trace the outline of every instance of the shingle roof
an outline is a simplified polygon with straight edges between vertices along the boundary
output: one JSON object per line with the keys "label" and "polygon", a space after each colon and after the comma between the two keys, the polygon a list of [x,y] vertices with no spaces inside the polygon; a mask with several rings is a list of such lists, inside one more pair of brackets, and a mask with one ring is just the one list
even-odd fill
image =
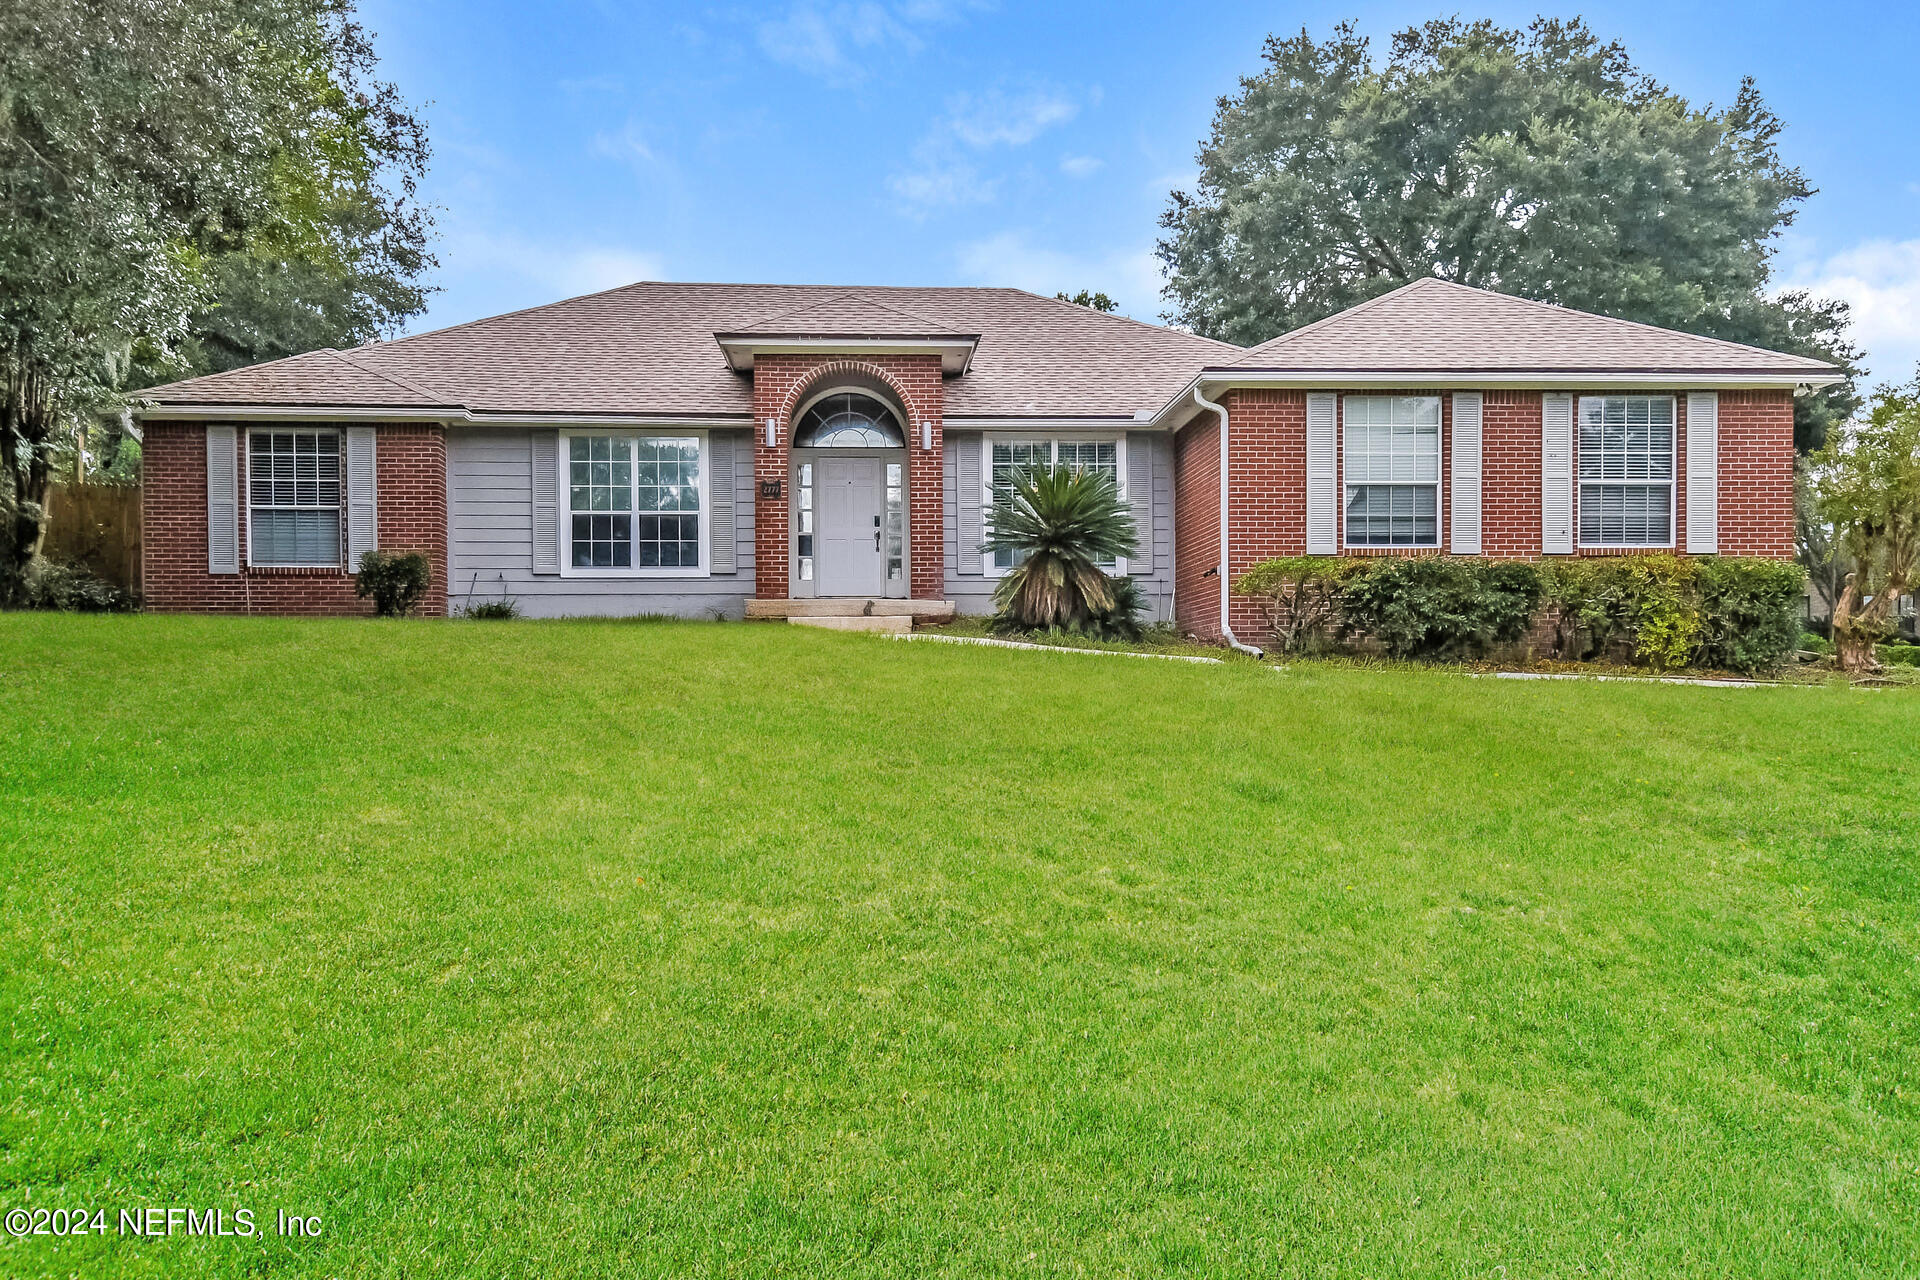
{"label": "shingle roof", "polygon": [[323,349],[223,373],[187,379],[142,394],[161,402],[220,405],[355,406],[386,408],[438,408],[454,406],[457,402],[422,385],[370,369],[354,355]]}
{"label": "shingle roof", "polygon": [[1427,278],[1273,339],[1216,368],[1470,373],[1482,371],[1546,372],[1819,373],[1833,370],[1824,362],[1602,316]]}
{"label": "shingle roof", "polygon": [[732,332],[743,335],[814,337],[830,336],[843,337],[856,334],[898,336],[946,335],[953,332],[951,326],[891,305],[862,291],[848,290],[834,296],[787,309],[749,323]]}
{"label": "shingle roof", "polygon": [[704,284],[647,282],[339,353],[310,354],[152,389],[142,394],[160,404],[419,406],[434,400],[484,414],[663,414],[744,417],[752,413],[751,382],[730,370],[714,335],[767,326],[768,333],[828,326],[862,332],[981,335],[969,373],[946,383],[948,417],[1086,416],[1125,417],[1161,406],[1201,367],[1238,356],[1241,348],[1012,289]]}

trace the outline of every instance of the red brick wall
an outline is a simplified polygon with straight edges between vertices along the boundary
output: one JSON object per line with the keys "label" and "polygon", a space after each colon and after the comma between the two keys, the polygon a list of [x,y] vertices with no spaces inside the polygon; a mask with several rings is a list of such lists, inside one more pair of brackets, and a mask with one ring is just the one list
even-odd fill
{"label": "red brick wall", "polygon": [[[907,424],[907,549],[910,595],[918,599],[943,599],[943,450],[944,383],[938,355],[876,355],[857,359],[831,355],[763,355],[756,358],[754,372],[756,495],[767,481],[780,481],[780,498],[755,497],[755,592],[761,599],[783,599],[789,595],[790,541],[790,450],[793,413],[814,389],[840,379],[876,379],[892,389],[913,421]],[[770,416],[779,422],[778,441],[771,449],[766,444],[765,423]],[[922,449],[922,428],[930,429],[932,449]]]}
{"label": "red brick wall", "polygon": [[[1539,555],[1542,541],[1542,394],[1537,391],[1488,391],[1482,394],[1482,552],[1489,557],[1528,558]],[[1443,491],[1443,503],[1451,496]]]}
{"label": "red brick wall", "polygon": [[1720,554],[1790,558],[1794,553],[1793,394],[1783,391],[1720,392],[1719,405],[1718,537]]}
{"label": "red brick wall", "polygon": [[[318,615],[371,614],[371,604],[354,596],[352,576],[338,569],[257,569],[246,566],[247,527],[245,429],[236,434],[240,503],[241,572],[218,576],[207,572],[205,425],[200,423],[154,422],[146,424],[143,441],[143,566],[146,607],[156,611]],[[376,444],[378,543],[383,550],[425,551],[432,563],[432,581],[420,613],[443,616],[447,609],[445,433],[439,425],[378,424]]]}
{"label": "red brick wall", "polygon": [[[1231,575],[1236,576],[1263,559],[1305,553],[1305,391],[1241,390],[1224,393],[1230,420],[1231,480]],[[1721,392],[1719,452],[1719,550],[1723,554],[1789,558],[1793,551],[1793,409],[1791,392]],[[1484,555],[1504,558],[1538,558],[1541,554],[1541,391],[1488,391],[1483,394],[1483,467],[1482,518]],[[1198,578],[1218,560],[1218,427],[1209,414],[1179,432],[1175,450],[1176,607],[1180,626],[1194,634],[1218,639],[1217,580]],[[1676,393],[1675,550],[1685,548],[1686,394]],[[1451,540],[1451,393],[1442,395],[1441,549]],[[1230,617],[1236,634],[1252,644],[1264,640],[1267,622],[1260,604],[1235,597]],[[1579,555],[1624,554],[1602,548],[1580,548]],[[1406,551],[1368,549],[1344,554],[1410,554]]]}

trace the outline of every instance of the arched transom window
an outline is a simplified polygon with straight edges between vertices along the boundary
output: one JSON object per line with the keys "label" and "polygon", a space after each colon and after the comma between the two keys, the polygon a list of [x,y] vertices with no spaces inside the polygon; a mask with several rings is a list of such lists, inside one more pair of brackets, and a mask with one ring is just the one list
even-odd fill
{"label": "arched transom window", "polygon": [[814,403],[795,426],[794,446],[805,448],[863,448],[904,446],[905,434],[894,411],[875,397],[857,392],[833,393]]}

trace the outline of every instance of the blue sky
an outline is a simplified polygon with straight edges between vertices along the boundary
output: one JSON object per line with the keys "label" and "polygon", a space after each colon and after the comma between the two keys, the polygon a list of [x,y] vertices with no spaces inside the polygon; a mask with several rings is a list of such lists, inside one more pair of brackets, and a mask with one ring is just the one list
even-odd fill
{"label": "blue sky", "polygon": [[[388,75],[427,113],[436,154],[424,195],[440,208],[439,292],[416,331],[642,279],[901,284],[1007,284],[1043,292],[1090,287],[1115,295],[1128,313],[1151,320],[1162,310],[1152,248],[1169,190],[1189,183],[1217,98],[1259,67],[1262,39],[1271,31],[1324,33],[1345,16],[1376,37],[1451,9],[1435,4],[968,3],[964,0],[784,0],[764,5],[562,3],[526,5],[497,0],[373,0],[362,5]],[[1911,59],[1920,42],[1920,8],[1909,4],[1613,2],[1590,21],[1602,35],[1624,40],[1642,67],[1696,102],[1728,102],[1747,73],[1789,125],[1783,148],[1820,189],[1780,248],[1780,278],[1853,301],[1875,375],[1908,377],[1920,356],[1920,100]],[[1540,8],[1491,3],[1460,13],[1522,24]]]}

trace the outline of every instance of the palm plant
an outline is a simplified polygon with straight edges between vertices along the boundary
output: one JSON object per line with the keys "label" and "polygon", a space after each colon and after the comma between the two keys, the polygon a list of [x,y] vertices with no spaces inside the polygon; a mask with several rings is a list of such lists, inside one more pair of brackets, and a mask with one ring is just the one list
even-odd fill
{"label": "palm plant", "polygon": [[1137,636],[1140,598],[1130,578],[1111,579],[1099,566],[1133,552],[1136,534],[1131,514],[1113,479],[1102,471],[1061,467],[1022,469],[1015,473],[1011,488],[996,495],[991,517],[991,534],[982,545],[983,552],[1011,551],[1016,563],[1001,579],[995,594],[996,626],[1011,630],[1065,629],[1118,637]]}

